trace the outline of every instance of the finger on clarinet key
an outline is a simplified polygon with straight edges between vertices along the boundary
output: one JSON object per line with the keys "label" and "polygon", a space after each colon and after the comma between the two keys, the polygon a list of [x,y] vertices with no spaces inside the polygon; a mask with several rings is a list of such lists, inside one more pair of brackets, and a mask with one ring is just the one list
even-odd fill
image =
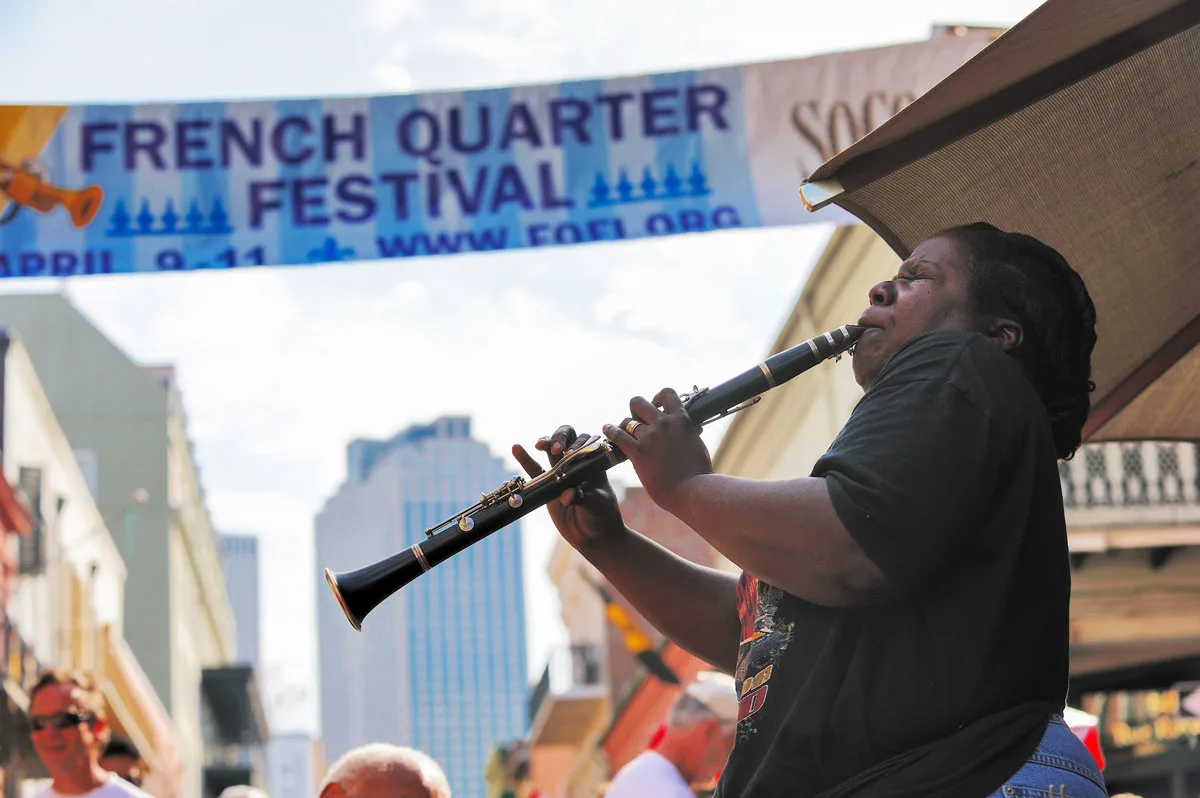
{"label": "finger on clarinet key", "polygon": [[630,401],[630,410],[632,416],[644,422],[648,423],[663,415],[663,411],[645,398],[640,396],[635,396]]}
{"label": "finger on clarinet key", "polygon": [[570,425],[562,425],[556,429],[550,437],[551,442],[559,444],[564,449],[569,441],[573,441],[577,436],[574,428]]}
{"label": "finger on clarinet key", "polygon": [[637,439],[621,428],[606,423],[603,428],[603,432],[607,439],[627,454],[631,451],[637,450]]}
{"label": "finger on clarinet key", "polygon": [[674,412],[683,409],[682,402],[674,389],[667,387],[658,392],[653,399],[653,404],[660,407],[669,412]]}

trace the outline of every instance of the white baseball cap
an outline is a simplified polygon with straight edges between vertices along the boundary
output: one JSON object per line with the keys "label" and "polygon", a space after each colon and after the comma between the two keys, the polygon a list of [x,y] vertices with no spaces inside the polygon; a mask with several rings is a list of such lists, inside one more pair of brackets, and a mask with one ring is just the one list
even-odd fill
{"label": "white baseball cap", "polygon": [[739,705],[735,680],[729,675],[714,671],[700,672],[696,678],[685,689],[685,694],[703,705],[722,723],[736,723],[738,719]]}

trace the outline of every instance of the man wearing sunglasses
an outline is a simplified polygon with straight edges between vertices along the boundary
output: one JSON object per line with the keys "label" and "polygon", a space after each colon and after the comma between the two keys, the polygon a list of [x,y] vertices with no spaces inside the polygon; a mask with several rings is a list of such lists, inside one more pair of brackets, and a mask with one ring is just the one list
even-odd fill
{"label": "man wearing sunglasses", "polygon": [[150,798],[146,793],[103,768],[98,762],[110,732],[105,716],[103,699],[93,680],[84,673],[49,669],[41,675],[30,692],[29,717],[33,747],[51,777],[51,784],[38,794],[38,798]]}

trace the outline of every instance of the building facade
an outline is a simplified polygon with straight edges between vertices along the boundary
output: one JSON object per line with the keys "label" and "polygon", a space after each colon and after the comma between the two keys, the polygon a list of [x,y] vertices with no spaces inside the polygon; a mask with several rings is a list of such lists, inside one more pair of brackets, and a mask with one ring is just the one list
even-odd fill
{"label": "building facade", "polygon": [[219,534],[219,548],[223,575],[236,628],[234,661],[260,668],[260,590],[258,537],[250,535]]}
{"label": "building facade", "polygon": [[[258,538],[252,535],[218,534],[218,545],[222,571],[236,629],[234,663],[252,669],[256,679],[261,679],[260,648],[260,592]],[[265,747],[259,742],[237,745],[232,761],[225,764],[230,768],[250,769],[246,781],[255,786],[265,786],[269,777]],[[227,778],[234,779],[238,776],[230,771]]]}
{"label": "building facade", "polygon": [[599,572],[559,536],[545,569],[560,599],[560,615],[568,635],[567,645],[550,651],[538,682],[533,686],[530,697],[530,724],[527,755],[531,780],[544,794],[555,798],[578,795],[593,798],[599,785],[607,781],[608,771],[604,761],[596,756],[596,742],[603,733],[612,705],[612,667],[606,655],[606,625],[603,600],[594,585],[604,584]]}
{"label": "building facade", "polygon": [[[526,739],[509,741],[495,749],[488,773],[493,798],[509,795],[519,798],[598,798],[604,794],[614,773],[653,744],[663,728],[669,710],[687,683],[711,666],[665,640],[611,587],[588,561],[562,539],[558,539],[546,567],[559,598],[561,618],[568,633],[568,646],[551,652],[540,679],[532,688],[530,700],[531,727]],[[734,567],[691,528],[657,506],[640,486],[619,489],[621,512],[627,524],[676,554],[702,565],[728,570]],[[649,645],[680,683],[670,683],[653,675],[630,647]],[[604,593],[618,606],[622,622],[638,629],[632,640],[612,621]]]}
{"label": "building facade", "polygon": [[316,796],[322,774],[320,744],[309,735],[301,733],[272,734],[267,747],[267,788],[269,795],[279,798],[290,796]]}
{"label": "building facade", "polygon": [[424,540],[425,530],[467,508],[510,477],[504,463],[470,435],[470,420],[446,416],[426,425],[412,426],[388,440],[356,440],[347,449],[347,479],[315,519],[322,732],[326,756],[332,762],[353,747],[372,741],[414,746],[436,758],[448,774],[456,798],[484,798],[484,764],[494,744],[522,736],[527,728],[525,629],[520,528],[517,523],[479,542],[415,580],[372,611],[359,633],[350,626],[320,573],[325,566],[336,572],[360,568]]}
{"label": "building facade", "polygon": [[[16,484],[29,524],[18,544],[13,571],[5,574],[8,597],[4,608],[6,711],[3,716],[8,789],[13,790],[21,779],[43,775],[28,743],[28,730],[21,721],[29,684],[41,667],[80,669],[93,673],[104,696],[109,720],[116,732],[134,741],[150,769],[146,789],[159,798],[179,795],[183,772],[176,740],[169,716],[123,636],[127,569],[65,435],[57,422],[24,346],[11,330],[0,330],[0,437],[5,483]],[[22,706],[12,707],[14,695]]]}
{"label": "building facade", "polygon": [[[614,678],[612,715],[598,743],[612,775],[645,750],[663,729],[668,712],[682,693],[682,686],[694,680],[700,672],[710,670],[712,666],[666,640],[661,640],[660,653],[664,662],[678,677],[680,685],[672,685],[655,678],[638,665],[621,643],[620,637],[610,625],[606,629],[609,668]],[[655,504],[643,488],[627,489],[621,503],[622,514],[629,526],[640,531],[677,555],[701,565],[736,572],[736,567],[687,525]],[[638,616],[631,606],[626,605],[630,614],[645,628],[650,628],[648,622]]]}
{"label": "building facade", "polygon": [[96,503],[126,565],[124,637],[170,716],[184,769],[180,798],[198,798],[217,794],[225,746],[265,736],[265,723],[252,673],[237,669],[221,674],[235,656],[234,624],[220,566],[218,552],[188,434],[182,399],[172,367],[149,368],[136,364],[60,294],[0,296],[0,323],[18,330],[44,388],[49,404],[95,491]]}

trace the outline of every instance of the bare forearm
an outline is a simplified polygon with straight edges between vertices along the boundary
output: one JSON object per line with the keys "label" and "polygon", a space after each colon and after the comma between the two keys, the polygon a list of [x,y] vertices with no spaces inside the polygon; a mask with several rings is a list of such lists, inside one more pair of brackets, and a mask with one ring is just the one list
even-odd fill
{"label": "bare forearm", "polygon": [[581,549],[582,553],[634,607],[658,630],[681,647],[719,669],[732,674],[735,667],[740,635],[736,596],[737,576],[698,565],[680,557],[635,531],[627,528],[624,532],[611,534]]}
{"label": "bare forearm", "polygon": [[876,601],[884,597],[883,577],[842,525],[832,504],[825,481],[816,477],[777,481],[748,480],[717,474],[705,474],[688,481],[667,508],[701,535],[728,559],[765,581],[803,599],[827,606],[852,606]]}

